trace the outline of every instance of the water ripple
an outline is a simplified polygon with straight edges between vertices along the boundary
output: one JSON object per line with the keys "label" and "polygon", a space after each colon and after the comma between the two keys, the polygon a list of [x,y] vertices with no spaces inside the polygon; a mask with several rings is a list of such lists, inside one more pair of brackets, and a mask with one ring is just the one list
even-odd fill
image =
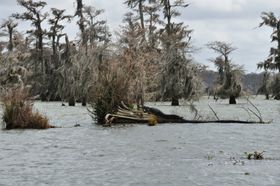
{"label": "water ripple", "polygon": [[[280,150],[278,146],[280,139],[280,131],[279,106],[278,102],[255,100],[264,116],[274,119],[274,124],[262,126],[256,125],[236,125],[232,124],[224,125],[219,124],[203,125],[162,125],[154,127],[150,127],[143,125],[129,125],[106,128],[92,125],[92,121],[85,108],[80,106],[74,107],[65,107],[61,108],[60,103],[36,103],[35,106],[49,117],[52,123],[67,128],[45,130],[41,131],[31,130],[0,131],[0,185],[105,185],[198,185],[234,185],[238,186],[269,185],[280,185]],[[231,117],[248,117],[238,108],[246,105],[229,106],[222,102],[211,102],[211,106],[224,118]],[[256,150],[265,150],[265,159],[261,161],[247,160],[243,152],[252,152]],[[190,116],[190,113],[186,114],[187,107],[182,107],[178,110],[168,106],[157,104],[156,106],[167,112],[174,113],[181,113]],[[212,114],[205,109],[208,100],[203,100],[196,105],[203,114]],[[76,123],[82,124],[80,128],[72,128]]]}

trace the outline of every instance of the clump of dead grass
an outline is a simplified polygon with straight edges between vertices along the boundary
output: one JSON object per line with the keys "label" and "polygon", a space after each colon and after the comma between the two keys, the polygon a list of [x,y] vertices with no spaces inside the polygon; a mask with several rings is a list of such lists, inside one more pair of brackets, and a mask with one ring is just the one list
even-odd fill
{"label": "clump of dead grass", "polygon": [[33,109],[33,103],[31,98],[29,95],[29,90],[26,88],[17,88],[15,89],[11,89],[1,96],[2,106],[3,110],[3,114],[2,118],[4,122],[5,129],[42,129],[53,128],[53,126],[49,124],[48,118],[42,115],[38,112],[34,112]]}
{"label": "clump of dead grass", "polygon": [[121,104],[123,102],[129,105],[130,101],[128,100],[129,88],[129,77],[125,71],[125,69],[119,64],[115,62],[110,61],[110,63],[108,62],[104,65],[102,70],[99,74],[96,84],[89,91],[89,103],[90,107],[89,112],[93,119],[97,121],[97,124],[106,124],[105,118],[106,114],[116,112],[118,108]]}

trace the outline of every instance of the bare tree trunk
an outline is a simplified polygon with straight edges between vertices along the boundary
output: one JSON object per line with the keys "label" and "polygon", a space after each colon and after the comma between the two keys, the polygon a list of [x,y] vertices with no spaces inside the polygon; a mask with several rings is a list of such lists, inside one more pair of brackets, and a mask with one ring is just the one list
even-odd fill
{"label": "bare tree trunk", "polygon": [[9,28],[9,40],[8,49],[10,52],[13,51],[13,46],[14,48],[13,43],[13,29]]}
{"label": "bare tree trunk", "polygon": [[142,0],[140,0],[139,3],[139,12],[141,23],[141,27],[143,30],[144,32],[145,27],[144,22],[143,7]]}
{"label": "bare tree trunk", "polygon": [[53,55],[55,56],[57,52],[57,49],[55,41],[56,39],[54,34],[52,37],[52,45]]}
{"label": "bare tree trunk", "polygon": [[172,106],[179,106],[179,99],[175,97],[172,97],[171,107]]}
{"label": "bare tree trunk", "polygon": [[74,96],[73,96],[69,98],[68,103],[69,106],[75,106],[76,101]]}
{"label": "bare tree trunk", "polygon": [[82,46],[85,46],[87,42],[85,31],[85,27],[84,23],[85,19],[84,20],[83,10],[84,6],[83,4],[83,0],[76,0],[77,2],[77,7],[75,16],[78,16],[79,18],[79,20],[78,25],[81,32],[82,42]]}
{"label": "bare tree trunk", "polygon": [[39,51],[39,61],[41,64],[41,68],[42,68],[41,70],[43,78],[43,83],[45,79],[45,69],[43,47],[43,37],[44,33],[42,28],[41,25],[41,21],[42,23],[40,16],[40,14],[38,13],[36,14],[37,20],[38,20],[36,25],[37,29],[38,34],[37,32],[36,36],[38,40],[38,43],[37,48]]}
{"label": "bare tree trunk", "polygon": [[142,95],[141,93],[137,95],[136,98],[137,109],[139,109],[143,108],[144,104],[144,102],[143,93]]}
{"label": "bare tree trunk", "polygon": [[171,35],[171,15],[172,17],[171,12],[171,7],[170,2],[169,0],[165,0],[164,3],[164,7],[166,12],[165,15],[167,19],[167,23],[166,28],[167,26],[167,31],[168,35]]}
{"label": "bare tree trunk", "polygon": [[236,104],[236,97],[234,96],[230,96],[229,103],[230,104]]}
{"label": "bare tree trunk", "polygon": [[82,106],[86,106],[87,104],[87,96],[83,96],[82,99]]}
{"label": "bare tree trunk", "polygon": [[269,100],[269,94],[265,94],[266,98],[266,100]]}
{"label": "bare tree trunk", "polygon": [[42,92],[40,95],[40,100],[44,102],[44,101],[48,101],[46,93]]}

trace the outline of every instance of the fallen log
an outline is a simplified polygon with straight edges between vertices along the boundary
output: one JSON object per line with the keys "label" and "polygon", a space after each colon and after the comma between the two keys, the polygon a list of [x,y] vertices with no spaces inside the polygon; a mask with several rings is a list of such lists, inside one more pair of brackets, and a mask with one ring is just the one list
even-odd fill
{"label": "fallen log", "polygon": [[188,123],[192,124],[213,123],[229,123],[250,124],[267,124],[271,122],[265,122],[261,119],[258,121],[235,120],[218,120],[220,119],[214,120],[190,120],[184,119],[184,118],[177,115],[171,114],[166,114],[161,111],[158,109],[150,107],[143,107],[143,109],[141,110],[134,110],[126,108],[119,108],[117,112],[113,114],[107,114],[105,118],[106,124],[105,123],[106,126],[110,125],[114,123],[121,123],[119,124],[128,123],[137,123],[141,124],[145,123],[151,125],[167,123],[174,123],[179,124]]}

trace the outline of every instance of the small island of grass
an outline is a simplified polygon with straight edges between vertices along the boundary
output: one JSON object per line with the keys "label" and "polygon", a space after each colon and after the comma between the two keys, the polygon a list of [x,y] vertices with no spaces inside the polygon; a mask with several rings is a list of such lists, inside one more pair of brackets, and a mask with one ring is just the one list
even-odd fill
{"label": "small island of grass", "polygon": [[2,118],[4,123],[4,128],[7,129],[43,129],[54,128],[54,126],[50,125],[48,118],[44,116],[38,112],[34,112],[33,109],[33,103],[31,97],[30,97],[28,92],[29,92],[27,88],[13,88],[15,89],[11,89],[1,96],[2,106],[3,110],[3,114]]}

